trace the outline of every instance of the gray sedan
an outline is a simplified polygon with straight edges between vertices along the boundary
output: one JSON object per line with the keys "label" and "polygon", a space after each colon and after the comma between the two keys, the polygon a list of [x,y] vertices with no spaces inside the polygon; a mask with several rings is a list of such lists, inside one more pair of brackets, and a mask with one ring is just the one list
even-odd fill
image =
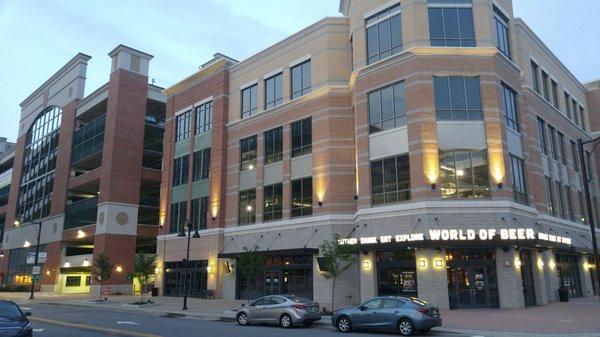
{"label": "gray sedan", "polygon": [[429,305],[425,302],[415,298],[397,297],[376,297],[358,306],[337,310],[332,317],[332,325],[342,332],[349,332],[354,329],[367,329],[396,331],[405,336],[409,336],[417,332],[425,333],[434,327],[441,326],[442,320],[438,308]]}
{"label": "gray sedan", "polygon": [[271,295],[262,297],[246,305],[242,305],[236,316],[238,324],[242,326],[255,323],[263,323],[278,324],[284,328],[289,328],[296,324],[302,324],[309,326],[321,319],[318,303],[312,301],[308,299],[291,295]]}

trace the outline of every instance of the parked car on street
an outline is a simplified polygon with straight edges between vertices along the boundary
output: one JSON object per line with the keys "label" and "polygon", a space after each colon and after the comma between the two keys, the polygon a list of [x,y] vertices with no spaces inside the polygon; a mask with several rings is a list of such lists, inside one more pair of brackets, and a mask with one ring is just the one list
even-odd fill
{"label": "parked car on street", "polygon": [[32,337],[32,329],[31,324],[27,317],[31,315],[31,313],[22,311],[17,304],[11,301],[0,300],[0,336],[28,337]]}
{"label": "parked car on street", "polygon": [[412,335],[417,332],[426,333],[432,328],[442,325],[442,319],[438,308],[427,304],[427,302],[415,298],[399,297],[393,297],[378,297],[371,299],[360,305],[355,307],[346,308],[335,311],[332,317],[332,325],[342,332],[349,332],[356,329],[365,329],[398,331],[401,335],[408,336]]}
{"label": "parked car on street", "polygon": [[290,328],[296,324],[302,324],[308,326],[321,319],[318,303],[306,298],[299,297],[291,295],[268,295],[251,302],[247,305],[243,305],[238,311],[236,317],[238,324],[243,326],[250,324],[261,323],[278,324],[284,328]]}

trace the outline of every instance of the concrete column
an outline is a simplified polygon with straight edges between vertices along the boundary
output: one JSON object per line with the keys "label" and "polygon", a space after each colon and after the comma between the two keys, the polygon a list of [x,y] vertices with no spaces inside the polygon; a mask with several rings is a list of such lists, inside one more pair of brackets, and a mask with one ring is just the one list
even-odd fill
{"label": "concrete column", "polygon": [[360,252],[360,275],[359,283],[360,289],[360,302],[363,303],[368,299],[373,297],[377,295],[377,278],[376,274],[377,272],[375,254],[374,252],[370,252],[370,253],[366,255]]}
{"label": "concrete column", "polygon": [[[335,294],[333,306],[333,310],[338,309],[345,306],[358,304],[360,300],[359,287],[357,287],[359,280],[359,276],[357,264],[355,263],[341,275],[337,277]],[[313,258],[313,299],[320,304],[321,307],[325,307],[328,311],[332,311],[332,292],[333,280],[325,278],[323,273],[319,270],[316,255]]]}
{"label": "concrete column", "polygon": [[506,252],[501,248],[496,248],[496,264],[498,284],[500,308],[505,309],[515,309],[524,307],[524,300],[521,270],[515,263],[518,257],[518,253],[512,248]]}
{"label": "concrete column", "polygon": [[58,276],[60,273],[60,267],[62,252],[62,241],[57,241],[55,242],[51,242],[46,244],[46,260],[44,264],[41,276],[41,292],[53,292],[57,291],[57,284]]}
{"label": "concrete column", "polygon": [[532,273],[533,277],[535,296],[537,305],[548,305],[548,296],[546,280],[543,259],[542,254],[536,250],[531,252]]}
{"label": "concrete column", "polygon": [[592,270],[588,261],[588,255],[583,255],[578,258],[578,266],[581,282],[582,297],[589,297],[594,296],[593,286],[591,277],[590,273]]}
{"label": "concrete column", "polygon": [[441,249],[440,252],[436,252],[434,248],[418,248],[415,253],[417,270],[417,279],[418,297],[427,301],[434,305],[438,306],[442,309],[449,309],[449,302],[448,285],[446,265],[445,254],[445,249]]}
{"label": "concrete column", "polygon": [[541,253],[544,265],[544,276],[546,280],[546,289],[548,302],[554,302],[558,301],[558,297],[559,279],[558,274],[556,269],[554,252],[548,250]]}
{"label": "concrete column", "polygon": [[[229,300],[234,300],[236,297],[236,279],[237,275],[236,260],[232,259],[219,259],[220,266],[222,267],[223,271],[221,278],[221,298]],[[230,271],[225,270],[227,262],[230,267]]]}

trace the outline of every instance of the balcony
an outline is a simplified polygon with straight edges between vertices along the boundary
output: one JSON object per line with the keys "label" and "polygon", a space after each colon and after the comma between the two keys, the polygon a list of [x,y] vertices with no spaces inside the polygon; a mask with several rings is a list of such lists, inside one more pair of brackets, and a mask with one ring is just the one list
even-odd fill
{"label": "balcony", "polygon": [[96,223],[98,197],[90,198],[71,203],[66,206],[65,216],[64,230],[71,229],[91,225]]}
{"label": "balcony", "polygon": [[102,157],[105,123],[106,115],[104,114],[74,132],[72,160],[72,165],[82,168],[90,170],[100,166]]}
{"label": "balcony", "polygon": [[138,224],[152,225],[157,226],[159,223],[159,211],[160,197],[152,195],[147,195],[141,194],[139,202],[140,206],[138,210]]}

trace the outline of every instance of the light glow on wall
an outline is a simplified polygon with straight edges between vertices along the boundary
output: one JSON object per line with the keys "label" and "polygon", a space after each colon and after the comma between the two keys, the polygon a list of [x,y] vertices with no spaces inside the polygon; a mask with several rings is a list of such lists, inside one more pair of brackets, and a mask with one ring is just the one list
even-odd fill
{"label": "light glow on wall", "polygon": [[437,182],[439,175],[439,159],[438,152],[437,148],[433,149],[424,149],[423,164],[424,174],[429,184],[433,184]]}
{"label": "light glow on wall", "polygon": [[489,155],[490,173],[496,184],[502,183],[505,176],[505,170],[503,154],[502,150],[495,150],[489,149],[488,151]]}
{"label": "light glow on wall", "polygon": [[362,269],[366,271],[371,270],[371,262],[368,260],[364,260],[362,263]]}
{"label": "light glow on wall", "polygon": [[27,248],[31,246],[30,242],[27,240],[26,239],[23,245],[24,248]]}
{"label": "light glow on wall", "polygon": [[551,260],[549,263],[549,265],[550,269],[554,270],[556,266],[556,264],[554,260]]}
{"label": "light glow on wall", "polygon": [[419,268],[426,268],[427,266],[427,261],[424,259],[420,259],[419,258],[418,263]]}
{"label": "light glow on wall", "polygon": [[123,269],[121,266],[117,266],[116,269],[116,271],[120,273],[121,271],[122,273]]}
{"label": "light glow on wall", "polygon": [[81,231],[83,230],[78,230],[77,234],[77,238],[84,238],[86,236],[85,232]]}
{"label": "light glow on wall", "polygon": [[541,258],[537,260],[538,267],[541,271],[542,270],[544,266],[544,263],[542,259]]}

